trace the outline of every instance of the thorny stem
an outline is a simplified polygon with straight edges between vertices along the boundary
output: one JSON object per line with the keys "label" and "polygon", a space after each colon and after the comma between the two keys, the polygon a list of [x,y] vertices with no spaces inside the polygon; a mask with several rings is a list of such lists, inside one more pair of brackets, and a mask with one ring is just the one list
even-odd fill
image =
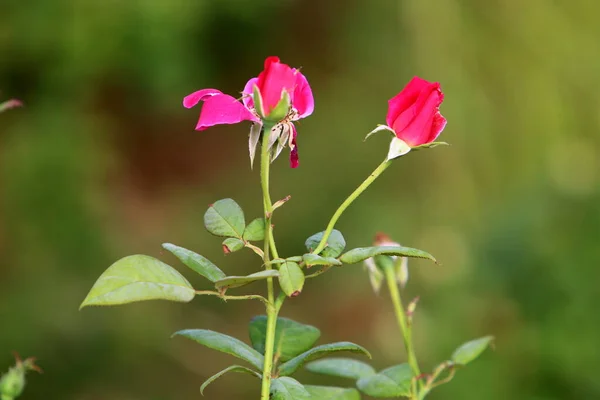
{"label": "thorny stem", "polygon": [[209,295],[216,296],[226,301],[229,300],[249,300],[254,299],[262,301],[266,306],[270,305],[267,299],[260,295],[226,295],[216,291],[211,291],[205,290],[207,291],[196,291],[195,294],[198,295]]}
{"label": "thorny stem", "polygon": [[[265,123],[261,151],[261,185],[263,196],[263,200],[265,219],[264,260],[266,270],[271,270],[272,266],[270,256],[270,250],[272,251],[275,258],[278,258],[275,242],[273,237],[271,220],[273,208],[269,190],[269,177],[270,159],[268,143],[271,126]],[[278,307],[275,302],[273,278],[267,278],[267,294],[268,304],[266,308],[267,314],[267,320],[264,363],[262,377],[261,400],[269,400],[273,365],[274,345],[277,315],[283,301],[278,299]]]}
{"label": "thorny stem", "polygon": [[[385,266],[384,269],[385,278],[387,282],[397,321],[403,337],[409,365],[415,378],[418,380],[421,374],[415,353],[412,340],[412,328],[408,322],[406,314],[402,304],[393,266]],[[418,381],[416,385],[417,389],[417,392],[421,389],[422,384]],[[414,393],[412,398],[418,399],[418,393]]]}
{"label": "thorny stem", "polygon": [[335,212],[331,219],[319,244],[312,252],[312,254],[319,254],[327,245],[327,241],[337,221],[350,204],[361,194],[380,176],[383,171],[388,168],[392,161],[386,158],[361,184],[357,189],[348,196]]}

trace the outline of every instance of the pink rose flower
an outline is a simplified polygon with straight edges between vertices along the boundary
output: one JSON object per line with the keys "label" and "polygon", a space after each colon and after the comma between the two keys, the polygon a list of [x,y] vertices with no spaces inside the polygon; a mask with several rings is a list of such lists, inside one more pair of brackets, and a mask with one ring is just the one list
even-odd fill
{"label": "pink rose flower", "polygon": [[[249,143],[250,157],[252,163],[262,130],[265,121],[276,122],[269,133],[269,147],[272,151],[272,161],[276,158],[287,144],[290,148],[290,162],[292,169],[298,166],[297,133],[293,122],[310,115],[314,109],[314,100],[311,89],[305,76],[298,70],[280,62],[279,58],[271,56],[266,59],[264,69],[258,76],[249,80],[245,86],[241,103],[235,98],[214,89],[203,89],[186,96],[183,101],[183,105],[187,108],[191,108],[200,102],[204,103],[197,123],[196,130],[201,131],[215,125],[224,124],[233,124],[248,120],[253,123],[250,133]],[[261,98],[255,99],[255,93]]]}

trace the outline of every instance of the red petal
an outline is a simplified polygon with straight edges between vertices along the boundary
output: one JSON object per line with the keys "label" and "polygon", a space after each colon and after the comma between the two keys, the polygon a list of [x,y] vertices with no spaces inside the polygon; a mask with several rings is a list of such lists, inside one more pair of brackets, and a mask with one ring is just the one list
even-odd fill
{"label": "red petal", "polygon": [[432,141],[436,140],[439,135],[444,129],[447,123],[447,120],[443,117],[439,111],[434,115],[434,117],[432,127],[427,143],[434,142]]}
{"label": "red petal", "polygon": [[287,65],[279,62],[279,58],[272,56],[265,59],[265,69],[259,75],[257,85],[260,91],[263,102],[264,113],[269,114],[282,98],[283,90],[286,90],[292,97],[296,79],[296,75],[293,69]]}
{"label": "red petal", "polygon": [[391,127],[393,126],[394,122],[402,112],[407,110],[410,106],[416,102],[421,91],[432,83],[415,76],[397,95],[388,101],[388,111],[386,119],[386,124]]}
{"label": "red petal", "polygon": [[[409,118],[404,118],[404,114],[399,118],[393,127],[397,137],[401,139],[411,146],[417,146],[431,142],[438,135],[431,134],[434,129],[434,121],[436,121],[436,129],[439,129],[441,121],[436,117],[439,113],[439,105],[441,102],[441,97],[437,90],[430,93],[424,104],[419,107],[416,104],[406,111],[406,113],[415,114],[413,119],[409,121],[401,130],[399,125],[402,124]],[[443,125],[440,127],[443,129]]]}

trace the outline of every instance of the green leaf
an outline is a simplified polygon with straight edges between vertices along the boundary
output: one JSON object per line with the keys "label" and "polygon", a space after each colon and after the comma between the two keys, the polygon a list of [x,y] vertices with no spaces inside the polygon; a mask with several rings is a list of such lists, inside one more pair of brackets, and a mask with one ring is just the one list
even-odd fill
{"label": "green leaf", "polygon": [[223,250],[225,254],[238,251],[245,247],[245,243],[243,240],[236,238],[227,238],[222,242]]}
{"label": "green leaf", "polygon": [[303,260],[308,268],[316,265],[329,266],[335,265],[338,266],[343,264],[335,258],[331,257],[324,257],[309,253],[303,255]]}
{"label": "green leaf", "polygon": [[339,259],[342,262],[348,264],[354,264],[379,255],[398,256],[407,257],[428,259],[437,263],[437,260],[430,254],[424,251],[412,248],[399,246],[378,246],[374,247],[355,248],[342,255]]}
{"label": "green leaf", "polygon": [[307,351],[280,365],[278,369],[280,375],[285,376],[293,374],[296,370],[306,363],[313,360],[324,357],[331,353],[345,351],[364,354],[369,358],[371,358],[370,354],[367,350],[360,346],[350,342],[338,342],[319,346],[318,346]]}
{"label": "green leaf", "polygon": [[168,265],[155,258],[144,255],[133,255],[122,258],[110,266],[98,279],[82,303],[80,309],[86,306],[97,305],[116,305],[147,300],[166,300],[182,302],[189,302],[195,297],[195,291],[189,282],[177,271]]}
{"label": "green leaf", "polygon": [[401,397],[408,397],[411,393],[411,387],[413,375],[409,365],[406,363],[394,366],[381,371],[377,374],[362,378],[357,381],[357,386],[361,391],[369,396],[382,398]]}
{"label": "green leaf", "polygon": [[488,336],[480,338],[465,343],[455,350],[451,358],[451,359],[455,364],[464,365],[469,363],[481,355],[485,349],[487,349],[494,340],[494,336]]}
{"label": "green leaf", "polygon": [[[320,331],[316,327],[299,323],[290,319],[278,317],[276,323],[274,347],[276,354],[279,354],[279,358],[283,363],[311,348],[320,337]],[[249,329],[250,339],[254,348],[262,354],[265,354],[266,331],[267,317],[263,315],[254,317],[250,322]]]}
{"label": "green leaf", "polygon": [[241,366],[237,365],[233,365],[226,368],[215,374],[209,378],[200,386],[200,391],[203,396],[203,392],[206,387],[220,377],[229,372],[233,372],[246,373],[256,376],[260,379],[262,378],[261,374],[251,369]]}
{"label": "green leaf", "polygon": [[306,369],[312,372],[333,376],[341,377],[356,380],[376,374],[376,372],[373,367],[363,362],[357,360],[346,358],[328,358],[311,362],[306,365]]}
{"label": "green leaf", "polygon": [[229,354],[244,360],[248,362],[258,369],[262,371],[264,360],[264,356],[245,343],[235,338],[215,331],[200,329],[189,329],[176,332],[171,336],[182,336],[192,340],[209,348]]}
{"label": "green leaf", "polygon": [[227,275],[214,264],[204,257],[190,250],[169,243],[165,243],[161,246],[174,255],[185,265],[194,271],[203,276],[212,282],[223,278]]}
{"label": "green leaf", "polygon": [[245,227],[245,220],[243,211],[239,205],[233,200],[228,198],[217,201],[209,207],[204,216],[204,223],[207,230],[214,235],[218,236],[243,238],[242,237]]}
{"label": "green leaf", "polygon": [[[346,245],[345,239],[344,238],[340,231],[334,229],[329,237],[327,242],[327,246],[320,254],[325,257],[338,257],[343,251]],[[306,240],[305,245],[309,252],[315,250],[323,237],[324,231],[313,235]]]}
{"label": "green leaf", "polygon": [[243,235],[243,239],[249,241],[260,241],[264,240],[265,234],[265,222],[264,218],[255,218],[245,229]]}
{"label": "green leaf", "polygon": [[301,292],[304,284],[305,278],[304,274],[302,270],[297,263],[291,262],[286,262],[279,267],[279,282],[282,289],[287,296],[292,297],[299,295]]}
{"label": "green leaf", "polygon": [[266,279],[272,277],[278,277],[280,273],[276,270],[264,270],[245,276],[229,276],[219,280],[215,282],[215,286],[217,289],[226,288],[226,289],[240,287],[246,285],[255,281],[260,280]]}
{"label": "green leaf", "polygon": [[311,400],[361,400],[360,393],[356,389],[350,388],[344,388],[324,386],[306,385],[304,387],[311,396]]}
{"label": "green leaf", "polygon": [[310,394],[304,387],[304,386],[294,379],[289,377],[281,377],[272,380],[271,385],[271,400],[302,400],[311,398]]}

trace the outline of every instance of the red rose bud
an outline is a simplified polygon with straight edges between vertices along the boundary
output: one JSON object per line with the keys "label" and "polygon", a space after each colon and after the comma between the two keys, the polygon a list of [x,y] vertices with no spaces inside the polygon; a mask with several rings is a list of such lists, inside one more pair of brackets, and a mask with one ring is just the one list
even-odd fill
{"label": "red rose bud", "polygon": [[388,131],[394,134],[388,153],[388,160],[404,155],[413,149],[434,147],[441,144],[448,144],[441,142],[434,142],[444,128],[447,121],[439,112],[439,107],[443,100],[444,96],[440,88],[440,84],[436,82],[432,83],[415,76],[399,94],[388,101],[389,105],[386,120],[387,125],[379,125],[366,136],[365,140],[375,133],[382,131]]}
{"label": "red rose bud", "polygon": [[433,142],[443,130],[447,121],[440,113],[439,108],[443,100],[444,96],[440,88],[440,84],[436,82],[432,83],[415,76],[399,94],[389,100],[389,106],[386,121],[387,125],[392,129],[396,136],[411,147],[415,147]]}

